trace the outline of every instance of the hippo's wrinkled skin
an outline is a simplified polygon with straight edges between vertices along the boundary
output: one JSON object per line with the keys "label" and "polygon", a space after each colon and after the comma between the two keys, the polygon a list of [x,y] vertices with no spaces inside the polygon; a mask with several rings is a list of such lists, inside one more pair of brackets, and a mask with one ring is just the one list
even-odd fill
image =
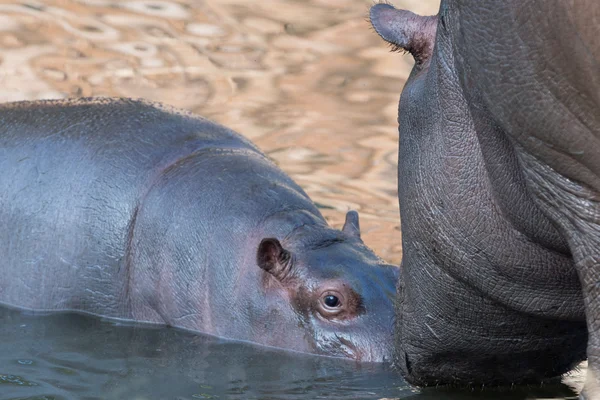
{"label": "hippo's wrinkled skin", "polygon": [[228,129],[198,117],[133,100],[84,100],[13,103],[0,106],[0,294],[0,303],[33,310],[73,310],[112,318],[161,324],[303,352],[354,358],[365,361],[383,361],[391,350],[393,306],[397,268],[383,263],[360,239],[357,214],[349,211],[343,231],[331,229],[303,190],[247,140]]}
{"label": "hippo's wrinkled skin", "polygon": [[596,387],[600,360],[600,44],[600,1],[443,0],[437,17],[421,17],[383,3],[373,6],[369,15],[376,32],[394,46],[411,52],[416,61],[399,103],[399,194],[403,239],[402,283],[398,295],[395,363],[410,382],[420,385],[453,383],[482,385],[533,382],[563,373],[585,357],[588,332],[590,337],[586,352],[589,358],[588,391]]}

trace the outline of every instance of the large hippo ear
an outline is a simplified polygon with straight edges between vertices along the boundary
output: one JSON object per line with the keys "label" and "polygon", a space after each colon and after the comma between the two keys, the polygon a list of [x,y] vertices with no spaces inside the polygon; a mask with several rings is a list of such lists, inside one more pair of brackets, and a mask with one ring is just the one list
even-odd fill
{"label": "large hippo ear", "polygon": [[371,7],[369,16],[371,24],[375,30],[383,39],[389,43],[396,49],[403,49],[411,53],[414,58],[417,65],[425,64],[432,55],[435,39],[437,24],[437,16],[420,16],[406,10],[399,10],[388,4],[380,3]]}
{"label": "large hippo ear", "polygon": [[267,238],[262,240],[258,248],[257,255],[257,264],[260,268],[269,273],[279,280],[283,280],[290,272],[292,261],[292,256],[290,252],[286,250],[276,238]]}
{"label": "large hippo ear", "polygon": [[351,210],[347,212],[344,225],[342,231],[349,236],[354,237],[360,239],[360,234],[359,215],[357,211]]}

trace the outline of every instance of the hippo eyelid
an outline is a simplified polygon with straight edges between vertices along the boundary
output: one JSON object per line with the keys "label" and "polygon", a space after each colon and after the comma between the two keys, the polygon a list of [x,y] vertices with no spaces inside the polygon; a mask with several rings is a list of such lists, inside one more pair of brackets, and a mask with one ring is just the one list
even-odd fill
{"label": "hippo eyelid", "polygon": [[[331,321],[340,321],[349,320],[357,317],[366,311],[363,298],[357,293],[346,285],[342,285],[343,289],[334,289],[332,288],[324,290],[320,293],[318,301],[319,306],[317,310],[322,317]],[[325,304],[325,298],[329,295],[333,295],[339,298],[340,305],[335,307],[330,307]]]}

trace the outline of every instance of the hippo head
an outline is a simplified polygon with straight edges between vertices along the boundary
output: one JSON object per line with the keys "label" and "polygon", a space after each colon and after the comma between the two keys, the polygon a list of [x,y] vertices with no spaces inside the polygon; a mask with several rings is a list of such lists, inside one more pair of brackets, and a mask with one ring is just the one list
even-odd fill
{"label": "hippo head", "polygon": [[[318,354],[376,362],[389,360],[391,354],[395,288],[399,268],[384,262],[365,246],[360,237],[357,212],[349,211],[346,217],[346,222],[342,231],[334,230],[324,225],[301,225],[281,241],[276,238],[264,238],[260,243],[257,253],[257,264],[263,271],[263,285],[268,302],[274,303],[270,315],[288,315],[287,324],[274,329],[279,331],[274,345]],[[283,302],[287,307],[278,307]]]}

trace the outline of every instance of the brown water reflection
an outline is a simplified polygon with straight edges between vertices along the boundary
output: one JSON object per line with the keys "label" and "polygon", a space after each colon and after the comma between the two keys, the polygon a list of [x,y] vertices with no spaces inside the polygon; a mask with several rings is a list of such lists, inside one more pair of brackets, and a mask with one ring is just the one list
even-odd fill
{"label": "brown water reflection", "polygon": [[[161,1],[86,0],[0,1],[0,101],[81,96],[116,96],[141,97],[188,109],[226,125],[251,138],[304,188],[334,226],[340,226],[347,209],[359,209],[365,242],[386,260],[396,263],[400,262],[401,248],[396,192],[397,138],[396,110],[398,97],[412,64],[410,57],[390,56],[387,47],[370,29],[365,19],[372,0],[181,0]],[[435,13],[439,0],[399,0],[392,3],[421,13]]]}

